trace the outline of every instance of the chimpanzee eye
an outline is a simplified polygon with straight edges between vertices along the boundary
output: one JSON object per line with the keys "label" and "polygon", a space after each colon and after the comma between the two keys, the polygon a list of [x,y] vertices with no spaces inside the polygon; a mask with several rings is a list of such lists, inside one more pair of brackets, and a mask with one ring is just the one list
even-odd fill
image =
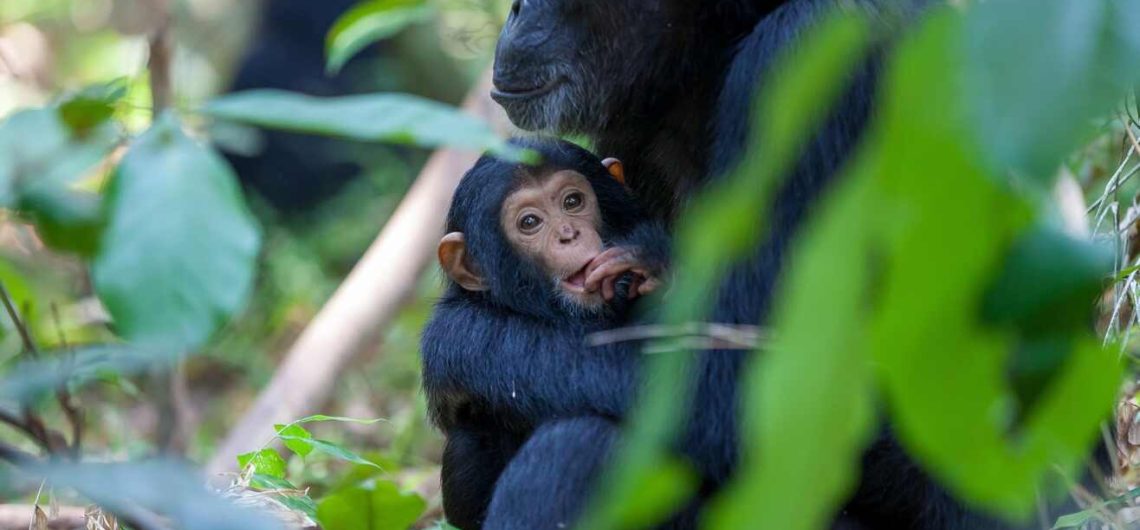
{"label": "chimpanzee eye", "polygon": [[518,226],[521,231],[525,233],[534,233],[542,223],[542,219],[536,215],[532,214],[528,214],[519,219]]}
{"label": "chimpanzee eye", "polygon": [[573,211],[579,209],[584,203],[584,198],[581,192],[574,192],[565,196],[563,206],[566,211]]}

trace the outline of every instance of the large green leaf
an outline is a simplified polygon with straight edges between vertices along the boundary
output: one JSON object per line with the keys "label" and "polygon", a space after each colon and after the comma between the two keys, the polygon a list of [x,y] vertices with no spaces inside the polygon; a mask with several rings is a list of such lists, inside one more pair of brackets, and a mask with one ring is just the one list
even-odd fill
{"label": "large green leaf", "polygon": [[202,110],[207,114],[219,119],[269,128],[367,141],[378,141],[434,148],[444,146],[508,153],[513,152],[485,123],[450,106],[408,94],[379,94],[321,98],[274,90],[254,90],[226,96],[212,101]]}
{"label": "large green leaf", "polygon": [[831,201],[790,262],[790,271],[775,318],[776,340],[744,378],[746,402],[743,466],[730,488],[718,500],[708,528],[728,530],[751,527],[805,529],[825,528],[844,499],[849,495],[859,474],[860,457],[874,426],[872,371],[865,347],[868,318],[865,304],[871,284],[870,166],[866,166]]}
{"label": "large green leaf", "polygon": [[374,481],[373,483],[342,490],[320,500],[317,509],[317,520],[325,530],[405,530],[411,526],[425,510],[426,502],[417,495],[401,493],[396,484],[385,481]]}
{"label": "large green leaf", "polygon": [[408,25],[429,19],[435,11],[423,0],[370,0],[357,5],[339,18],[330,31],[326,39],[327,68],[329,72],[335,74],[357,53],[365,47],[377,41],[393,36]]}
{"label": "large green leaf", "polygon": [[[1059,470],[1069,471],[1085,458],[1099,422],[1106,416],[1121,373],[1111,353],[1101,350],[1086,329],[1078,323],[1049,321],[1052,328],[1067,331],[1062,354],[1064,367],[1018,423],[1006,370],[1011,352],[1036,315],[1020,301],[1049,304],[1081,290],[1082,279],[1069,288],[1063,275],[1087,276],[1086,259],[1065,258],[1047,267],[1032,267],[1037,281],[1001,281],[998,288],[1006,299],[1003,315],[1020,324],[1012,329],[988,324],[983,310],[988,289],[1005,267],[1006,258],[1022,255],[1016,244],[1033,225],[1036,203],[1014,193],[1004,172],[992,171],[978,151],[980,142],[960,86],[965,80],[956,56],[973,28],[955,12],[944,9],[931,18],[915,38],[902,45],[886,79],[881,138],[874,146],[881,163],[876,173],[876,224],[884,238],[877,309],[870,327],[870,344],[900,438],[928,470],[966,500],[1013,519],[1028,517],[1038,500],[1042,485]],[[1037,2],[1007,2],[1021,6],[1024,18],[1034,20]],[[1080,313],[1060,313],[1050,317],[1076,319]],[[1081,124],[1064,122],[1057,125],[1076,127]],[[1058,292],[1035,292],[1060,287]]]}
{"label": "large green leaf", "polygon": [[[864,56],[869,36],[865,19],[834,15],[804,39],[804,45],[782,57],[775,70],[781,72],[757,102],[752,130],[757,131],[742,163],[725,182],[699,195],[677,225],[677,277],[685,279],[671,288],[664,312],[664,323],[677,326],[704,320],[713,293],[728,265],[752,248],[765,236],[761,227],[771,201],[799,151],[843,89],[854,66]],[[690,355],[683,353],[656,354],[649,366],[649,381],[629,439],[604,489],[580,526],[587,528],[625,528],[623,505],[636,497],[644,482],[666,463],[665,443],[674,433],[690,394]],[[831,512],[850,477],[853,447],[843,447],[847,451],[829,455],[825,462],[844,464],[826,471],[836,480],[808,482],[778,499],[796,501],[781,507],[797,516],[785,519],[784,512],[772,513],[774,520],[794,520],[807,525]],[[864,417],[843,410],[815,408],[817,415],[804,418],[803,431],[777,430],[768,434],[784,438],[776,444],[785,449],[833,448],[826,441],[799,437],[829,423],[845,426],[835,442],[857,442]],[[753,513],[756,500],[745,492],[728,501],[716,528],[737,527],[745,519],[737,514]],[[769,407],[795,407],[796,400],[776,401],[758,395],[749,400],[750,416],[770,413]],[[852,406],[859,405],[863,381],[856,377],[848,384],[825,390],[854,400]],[[767,489],[787,477],[761,476],[756,471],[742,487]],[[822,333],[817,340],[844,339],[848,323],[837,322],[834,334]],[[832,352],[839,368],[852,367],[853,352]],[[781,374],[791,377],[802,375],[803,365],[788,362]],[[674,509],[677,503],[652,507],[658,518]],[[798,458],[800,451],[773,453],[774,458]],[[831,370],[811,382],[825,385]],[[822,390],[813,384],[801,389],[802,394]],[[811,343],[812,351],[826,350],[821,343]],[[794,414],[794,409],[788,408],[776,417]]]}
{"label": "large green leaf", "polygon": [[257,227],[244,202],[231,169],[216,153],[186,135],[173,115],[166,115],[133,144],[117,171],[109,191],[109,220],[100,251],[91,265],[95,289],[112,316],[118,333],[133,342],[179,350],[190,350],[202,344],[243,305],[251,289],[260,238]]}
{"label": "large green leaf", "polygon": [[1011,169],[1048,182],[1065,156],[1094,131],[1095,120],[1109,112],[1140,79],[1140,39],[1136,32],[1140,19],[1135,0],[1055,0],[1005,1],[980,2],[969,11],[963,31],[965,50],[965,89],[979,146],[992,164],[990,169],[999,174]]}

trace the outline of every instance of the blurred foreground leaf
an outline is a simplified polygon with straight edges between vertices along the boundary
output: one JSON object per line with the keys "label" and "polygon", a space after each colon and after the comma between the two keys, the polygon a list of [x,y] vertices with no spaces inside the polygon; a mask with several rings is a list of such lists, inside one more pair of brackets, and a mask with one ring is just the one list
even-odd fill
{"label": "blurred foreground leaf", "polygon": [[336,74],[354,55],[367,46],[375,42],[392,36],[409,25],[429,19],[435,11],[423,0],[370,0],[359,4],[340,17],[333,26],[326,39],[327,69],[330,74]]}
{"label": "blurred foreground leaf", "polygon": [[118,334],[136,343],[185,351],[198,347],[243,306],[251,288],[260,239],[259,232],[239,190],[232,170],[217,154],[186,135],[173,115],[165,115],[145,134],[136,140],[120,165],[108,193],[109,219],[101,249],[91,265],[95,289],[113,317]]}
{"label": "blurred foreground leaf", "polygon": [[519,150],[509,146],[491,130],[487,124],[450,106],[415,96],[403,94],[378,94],[324,98],[274,90],[252,90],[215,99],[203,109],[204,113],[219,119],[281,130],[354,139],[364,141],[410,144],[428,148],[451,147],[482,151],[487,150],[510,157],[521,157]]}
{"label": "blurred foreground leaf", "polygon": [[167,461],[148,461],[139,463],[91,464],[43,464],[22,469],[25,485],[34,488],[42,478],[54,488],[72,488],[101,507],[116,513],[129,514],[140,508],[165,516],[185,530],[280,530],[283,526],[272,518],[244,509],[208,492],[199,473],[181,464]]}
{"label": "blurred foreground leaf", "polygon": [[[881,135],[873,144],[877,190],[872,202],[884,246],[876,251],[881,269],[869,353],[876,361],[896,431],[909,452],[956,495],[973,504],[1013,520],[1028,518],[1044,490],[1085,460],[1100,423],[1107,415],[1121,375],[1113,353],[1100,349],[1086,324],[1092,301],[1074,302],[1096,275],[1097,254],[1084,246],[1051,247],[1050,264],[1025,262],[1042,240],[1028,237],[1045,210],[1010,182],[1008,169],[993,171],[979,152],[983,141],[960,85],[967,82],[960,54],[963,40],[977,37],[965,19],[953,9],[940,9],[900,48],[885,80]],[[1064,334],[1051,364],[1065,367],[1018,422],[1013,388],[1006,376],[1011,354],[1022,339],[1031,338],[1040,303],[1051,308],[1061,304],[1078,304],[1048,316],[1045,326]],[[1017,4],[1023,16],[988,29],[994,33],[1019,31],[1009,24],[1040,24],[1039,2],[1011,1],[985,4]],[[1016,326],[996,326],[987,321],[986,299],[996,277],[1000,304],[994,317]],[[1022,134],[1009,140],[1018,152],[1032,152],[1025,144],[1039,139]],[[1002,91],[1024,91],[1024,87],[994,87],[996,100],[1019,97]],[[1064,92],[1069,99],[1096,97],[1080,92]],[[1002,279],[1002,270],[1017,270],[1016,277]],[[1086,31],[1075,17],[1071,31]],[[1040,357],[1048,350],[1034,349],[1031,355]],[[1064,122],[1057,127],[1076,127],[1081,124]]]}
{"label": "blurred foreground leaf", "polygon": [[[804,45],[780,59],[777,75],[756,107],[753,144],[736,171],[696,199],[678,224],[678,276],[687,280],[671,288],[664,313],[666,326],[702,321],[726,267],[755,247],[765,234],[760,228],[771,201],[800,150],[846,85],[851,72],[864,56],[869,36],[865,19],[834,15],[804,38]],[[862,393],[867,389],[852,351],[829,346],[849,342],[852,322],[837,321],[833,329],[805,331],[806,322],[797,323],[793,347],[809,347],[813,353],[794,359],[800,352],[789,352],[775,370],[788,381],[777,387],[796,397],[773,399],[771,395],[752,394],[745,408],[752,437],[764,430],[765,462],[778,461],[803,467],[806,453],[829,481],[808,472],[791,488],[785,472],[769,474],[753,466],[743,473],[741,486],[721,503],[713,528],[737,528],[758,524],[783,528],[808,528],[828,516],[845,491],[853,472],[852,455],[857,453],[867,417]],[[665,459],[663,443],[672,437],[678,421],[686,417],[689,377],[692,365],[686,353],[655,354],[629,444],[622,450],[605,490],[594,499],[597,504],[580,526],[587,528],[622,528],[624,508]],[[830,382],[833,370],[822,371],[815,365],[831,361],[834,371],[850,370],[851,379],[844,385]],[[674,503],[639,510],[661,516],[676,508]],[[834,396],[853,408],[826,407],[823,396]],[[800,415],[799,401],[821,405],[812,409],[814,415]],[[832,309],[845,316],[850,302],[845,297]],[[817,376],[797,388],[805,376],[805,361]],[[851,269],[852,276],[836,275],[833,282],[859,277],[858,269]],[[845,257],[852,249],[842,245],[834,250]],[[740,352],[705,352],[700,355],[736,355]],[[816,438],[816,434],[835,428],[836,433]],[[763,416],[781,426],[758,423]],[[825,291],[811,291],[808,296],[818,299]],[[853,244],[862,240],[855,234],[847,236]],[[757,490],[767,492],[767,497],[752,497]],[[757,446],[745,448],[756,459]],[[756,511],[757,502],[763,503],[764,511]],[[819,261],[821,268],[834,261]],[[833,234],[824,240],[834,244]]]}
{"label": "blurred foreground leaf", "polygon": [[964,64],[964,90],[978,135],[978,145],[992,164],[990,169],[1000,175],[1012,169],[1048,185],[1064,157],[1094,133],[1097,119],[1105,117],[1140,80],[1140,35],[1140,6],[1133,0],[1054,0],[1006,1],[980,2],[969,10],[963,31],[966,53]]}
{"label": "blurred foreground leaf", "polygon": [[25,404],[30,403],[39,397],[60,388],[78,388],[109,375],[128,375],[140,373],[158,364],[171,361],[174,357],[159,351],[140,349],[124,345],[110,345],[81,348],[73,351],[47,351],[36,360],[26,360],[12,366],[0,380],[0,400],[9,401]]}
{"label": "blurred foreground leaf", "polygon": [[114,112],[116,104],[126,96],[129,79],[121,78],[112,81],[87,87],[63,99],[59,106],[59,111],[62,119],[76,134],[81,134],[110,119]]}

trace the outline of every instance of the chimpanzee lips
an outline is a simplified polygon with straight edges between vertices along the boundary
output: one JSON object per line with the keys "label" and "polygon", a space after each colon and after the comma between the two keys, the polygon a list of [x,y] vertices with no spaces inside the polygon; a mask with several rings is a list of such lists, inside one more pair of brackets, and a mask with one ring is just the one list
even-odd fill
{"label": "chimpanzee lips", "polygon": [[508,86],[504,83],[496,81],[491,91],[492,98],[498,102],[529,99],[544,95],[554,90],[561,82],[562,78],[556,78],[552,80],[536,86]]}
{"label": "chimpanzee lips", "polygon": [[589,263],[588,261],[583,267],[563,280],[564,285],[574,291],[580,292],[584,292],[586,279],[586,269]]}

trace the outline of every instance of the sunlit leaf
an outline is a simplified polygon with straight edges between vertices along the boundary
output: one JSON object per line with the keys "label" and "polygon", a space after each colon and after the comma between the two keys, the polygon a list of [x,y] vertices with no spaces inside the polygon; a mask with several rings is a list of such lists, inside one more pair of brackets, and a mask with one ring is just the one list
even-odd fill
{"label": "sunlit leaf", "polygon": [[326,39],[327,69],[332,74],[339,72],[346,62],[361,50],[372,43],[392,36],[409,25],[429,19],[435,11],[423,0],[370,0],[357,5],[339,18],[330,31]]}
{"label": "sunlit leaf", "polygon": [[244,304],[251,288],[260,239],[258,230],[244,202],[231,168],[213,151],[185,135],[175,117],[168,114],[132,145],[117,171],[108,194],[109,218],[101,248],[91,266],[95,288],[113,318],[116,330],[125,338],[137,343],[188,351],[202,344]]}
{"label": "sunlit leaf", "polygon": [[277,451],[271,448],[266,448],[258,451],[241,454],[237,456],[239,467],[244,470],[250,467],[258,474],[281,479],[285,478],[286,468],[287,464]]}
{"label": "sunlit leaf", "polygon": [[283,442],[285,446],[299,456],[304,457],[311,453],[313,448],[309,442],[312,438],[311,433],[302,427],[296,424],[283,425],[277,424],[274,429],[279,436],[286,436],[291,437]]}
{"label": "sunlit leaf", "polygon": [[356,454],[332,442],[306,437],[301,437],[286,435],[282,435],[277,436],[285,443],[294,442],[301,444],[306,444],[316,451],[344,461],[373,467],[382,469],[379,465]]}

